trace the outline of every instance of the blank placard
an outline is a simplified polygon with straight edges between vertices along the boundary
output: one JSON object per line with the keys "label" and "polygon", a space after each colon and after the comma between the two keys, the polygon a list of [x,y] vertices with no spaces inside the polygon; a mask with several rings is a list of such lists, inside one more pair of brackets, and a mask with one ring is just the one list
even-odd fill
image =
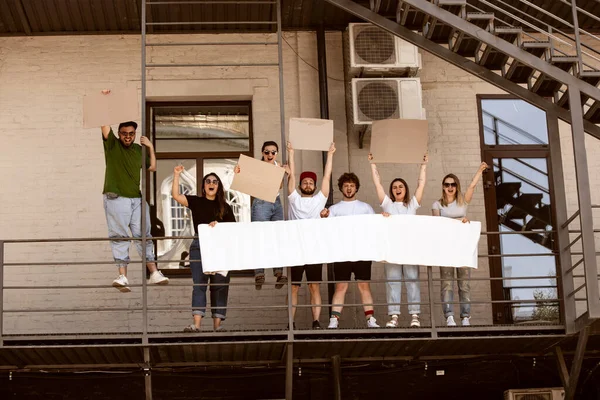
{"label": "blank placard", "polygon": [[260,199],[271,202],[275,201],[280,188],[284,173],[284,168],[243,155],[241,155],[238,162],[240,172],[235,174],[230,189],[239,191]]}
{"label": "blank placard", "polygon": [[332,120],[308,118],[291,118],[289,129],[289,140],[294,149],[303,150],[307,150],[328,151],[333,141],[334,128]]}
{"label": "blank placard", "polygon": [[85,95],[83,101],[83,120],[84,128],[91,128],[116,124],[123,122],[140,120],[140,107],[137,89],[133,88],[120,88],[112,90],[109,94],[103,94],[99,91]]}
{"label": "blank placard", "polygon": [[391,119],[387,120],[374,121],[372,125],[372,129],[370,151],[373,156],[373,162],[378,163],[421,163],[424,155],[427,151],[428,139],[428,125],[427,120],[413,119]]}

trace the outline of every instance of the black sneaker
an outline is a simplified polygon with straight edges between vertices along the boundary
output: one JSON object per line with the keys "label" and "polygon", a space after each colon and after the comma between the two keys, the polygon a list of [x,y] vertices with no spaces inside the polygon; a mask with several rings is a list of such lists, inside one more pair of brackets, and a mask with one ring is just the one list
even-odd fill
{"label": "black sneaker", "polygon": [[317,330],[321,329],[321,326],[319,321],[318,320],[314,320],[312,324],[312,329]]}
{"label": "black sneaker", "polygon": [[[296,326],[294,321],[293,324],[293,330],[296,330]],[[289,330],[289,323],[286,328],[286,330]]]}

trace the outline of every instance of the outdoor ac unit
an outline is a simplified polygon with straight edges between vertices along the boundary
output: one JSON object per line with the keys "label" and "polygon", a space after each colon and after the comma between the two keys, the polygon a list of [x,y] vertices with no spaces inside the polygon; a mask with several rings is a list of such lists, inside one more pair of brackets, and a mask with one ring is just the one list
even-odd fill
{"label": "outdoor ac unit", "polygon": [[505,391],[504,396],[504,400],[563,400],[565,395],[563,388],[543,388],[541,389],[517,389],[509,390]]}
{"label": "outdoor ac unit", "polygon": [[422,92],[419,78],[354,78],[352,82],[352,96],[353,118],[355,125],[368,125],[377,120],[390,119],[425,119],[425,114],[422,105]]}
{"label": "outdoor ac unit", "polygon": [[421,59],[417,47],[371,24],[365,23],[355,23],[349,25],[350,59],[350,66],[351,70],[361,69],[364,72],[374,71],[375,72],[384,72],[388,70],[396,70],[391,72],[395,72],[401,74],[409,73],[413,77],[421,67]]}

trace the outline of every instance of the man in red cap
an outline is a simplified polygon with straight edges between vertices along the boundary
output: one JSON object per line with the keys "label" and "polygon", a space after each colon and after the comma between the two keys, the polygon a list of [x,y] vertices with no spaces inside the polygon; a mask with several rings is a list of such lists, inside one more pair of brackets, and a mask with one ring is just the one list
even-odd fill
{"label": "man in red cap", "polygon": [[[292,144],[288,141],[287,150],[290,164],[285,168],[288,175],[288,190],[289,198],[288,219],[292,220],[299,219],[315,219],[320,218],[320,212],[325,206],[330,189],[330,182],[333,164],[333,155],[336,149],[333,142],[329,149],[320,191],[315,195],[317,179],[316,173],[309,171],[305,171],[300,174],[299,193],[296,189],[295,170],[294,151]],[[313,320],[312,329],[321,329],[319,318],[322,304],[319,283],[322,279],[322,264],[309,265],[291,267],[292,291],[292,306],[298,305],[298,294],[303,276],[305,271],[311,298]],[[296,306],[292,310],[295,317]]]}

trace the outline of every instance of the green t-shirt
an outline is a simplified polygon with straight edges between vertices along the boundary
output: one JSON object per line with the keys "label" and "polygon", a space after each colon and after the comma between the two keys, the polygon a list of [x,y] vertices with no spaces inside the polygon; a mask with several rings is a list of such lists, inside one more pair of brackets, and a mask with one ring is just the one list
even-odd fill
{"label": "green t-shirt", "polygon": [[133,143],[128,147],[123,146],[120,140],[116,137],[111,129],[107,139],[103,139],[106,167],[103,193],[114,193],[120,196],[130,198],[137,198],[141,197],[140,186],[140,175],[142,160],[142,149],[139,144]]}

